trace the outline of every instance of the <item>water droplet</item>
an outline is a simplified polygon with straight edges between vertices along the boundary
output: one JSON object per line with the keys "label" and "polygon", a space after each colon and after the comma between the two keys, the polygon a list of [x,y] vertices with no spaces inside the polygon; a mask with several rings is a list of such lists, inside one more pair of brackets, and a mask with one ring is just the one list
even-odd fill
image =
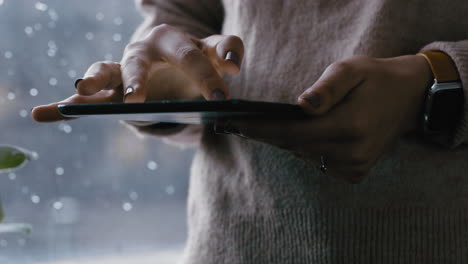
{"label": "water droplet", "polygon": [[40,2],[36,2],[35,4],[35,8],[40,11],[46,11],[48,8],[47,4]]}
{"label": "water droplet", "polygon": [[68,134],[72,132],[72,127],[68,124],[63,122],[61,123],[60,123],[58,127],[59,129],[60,130]]}
{"label": "water droplet", "polygon": [[158,164],[154,161],[150,160],[149,162],[148,160],[147,167],[149,170],[156,170],[158,168]]}
{"label": "water droplet", "polygon": [[50,57],[55,57],[56,53],[56,50],[54,49],[48,49],[47,51],[47,55]]}
{"label": "water droplet", "polygon": [[22,109],[21,111],[20,109],[19,115],[24,118],[26,118],[28,115],[28,111],[24,109]]}
{"label": "water droplet", "polygon": [[96,20],[101,21],[104,19],[104,14],[102,12],[98,12],[96,15]]}
{"label": "water droplet", "polygon": [[1,239],[0,242],[0,247],[7,247],[8,245],[8,244],[7,240],[3,239]]}
{"label": "water droplet", "polygon": [[12,101],[13,100],[17,97],[16,96],[13,92],[9,92],[7,95],[8,100]]}
{"label": "water droplet", "polygon": [[28,36],[31,36],[33,33],[34,32],[32,27],[28,26],[27,27],[26,26],[24,30],[25,32]]}
{"label": "water droplet", "polygon": [[165,189],[166,193],[169,195],[170,195],[174,194],[175,190],[175,187],[172,185],[168,185]]}
{"label": "water droplet", "polygon": [[138,198],[138,193],[134,191],[130,191],[132,192],[129,192],[129,197],[132,201],[136,201]]}
{"label": "water droplet", "polygon": [[31,201],[36,204],[38,204],[40,201],[41,200],[39,196],[37,195],[31,195]]}
{"label": "water droplet", "polygon": [[10,173],[9,172],[8,177],[10,180],[15,180],[16,178],[16,174],[14,173]]}
{"label": "water droplet", "polygon": [[56,41],[50,40],[48,42],[48,47],[52,49],[58,48],[57,47],[57,46],[55,42]]}
{"label": "water droplet", "polygon": [[64,169],[62,167],[58,167],[55,169],[55,173],[60,176],[61,175],[65,174],[64,173]]}
{"label": "water droplet", "polygon": [[69,70],[67,74],[68,74],[69,77],[73,79],[76,78],[77,74],[78,73],[74,70]]}
{"label": "water droplet", "polygon": [[4,57],[7,59],[9,59],[13,58],[13,53],[11,51],[7,51],[4,53]]}
{"label": "water droplet", "polygon": [[132,210],[133,207],[131,203],[127,202],[124,202],[122,205],[123,210],[128,212],[128,211]]}
{"label": "water droplet", "polygon": [[122,35],[118,33],[117,33],[113,35],[113,40],[116,42],[120,42],[122,39]]}
{"label": "water droplet", "polygon": [[53,77],[49,79],[49,85],[54,86],[56,86],[58,84],[58,80],[55,78]]}
{"label": "water droplet", "polygon": [[36,23],[35,25],[34,23],[34,28],[36,31],[40,31],[42,28],[42,24],[38,23]]}
{"label": "water droplet", "polygon": [[93,40],[94,38],[94,34],[91,32],[87,32],[85,35],[86,39],[89,40]]}
{"label": "water droplet", "polygon": [[55,201],[53,204],[53,208],[56,210],[61,210],[63,207],[63,203],[59,201]]}
{"label": "water droplet", "polygon": [[4,1],[5,0],[0,0],[0,6],[3,5]]}
{"label": "water droplet", "polygon": [[51,20],[56,21],[57,21],[59,17],[58,18],[58,14],[54,9],[50,9],[48,13]]}
{"label": "water droplet", "polygon": [[113,21],[115,25],[122,25],[123,23],[123,21],[122,17],[119,16],[115,18],[114,19]]}
{"label": "water droplet", "polygon": [[38,90],[35,88],[31,88],[29,92],[31,96],[37,96],[38,94]]}

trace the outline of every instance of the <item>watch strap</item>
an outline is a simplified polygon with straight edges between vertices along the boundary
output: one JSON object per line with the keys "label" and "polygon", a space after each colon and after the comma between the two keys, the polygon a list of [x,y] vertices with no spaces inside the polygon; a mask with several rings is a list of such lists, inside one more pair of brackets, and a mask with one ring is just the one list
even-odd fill
{"label": "watch strap", "polygon": [[440,83],[449,82],[454,82],[459,80],[459,75],[455,65],[451,58],[446,54],[440,51],[429,51],[427,52],[421,52],[416,54],[424,57],[428,63],[431,69],[433,74],[436,81]]}

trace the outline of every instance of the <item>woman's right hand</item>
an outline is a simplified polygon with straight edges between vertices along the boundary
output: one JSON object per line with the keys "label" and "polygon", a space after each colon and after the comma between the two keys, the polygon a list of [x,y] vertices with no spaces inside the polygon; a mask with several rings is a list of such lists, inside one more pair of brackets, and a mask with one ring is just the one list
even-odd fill
{"label": "woman's right hand", "polygon": [[244,52],[242,40],[235,36],[214,35],[203,39],[195,39],[174,27],[166,25],[161,25],[154,28],[143,40],[131,43],[125,49],[121,63],[109,62],[97,62],[90,66],[83,78],[76,83],[77,93],[62,101],[35,107],[32,111],[33,118],[39,122],[50,122],[69,119],[61,116],[56,107],[60,104],[76,104],[122,102],[140,102],[160,100],[188,100],[203,97],[207,99],[230,99],[230,92],[223,80],[224,74],[235,74],[239,72]]}

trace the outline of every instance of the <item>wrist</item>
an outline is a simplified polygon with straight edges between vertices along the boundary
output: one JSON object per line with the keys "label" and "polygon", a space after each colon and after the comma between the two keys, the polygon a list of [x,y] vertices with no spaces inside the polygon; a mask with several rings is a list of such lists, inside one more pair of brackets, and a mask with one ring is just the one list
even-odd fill
{"label": "wrist", "polygon": [[462,85],[459,79],[459,75],[456,66],[450,57],[446,54],[440,51],[430,51],[417,54],[425,59],[430,68],[434,78],[430,86],[428,86],[425,98],[423,116],[421,120],[424,136],[431,140],[445,145],[449,143],[450,137],[459,121],[461,117],[464,102]]}
{"label": "wrist", "polygon": [[430,67],[428,63],[423,56],[416,55],[410,55],[411,61],[408,68],[413,70],[413,73],[410,78],[413,79],[409,81],[412,87],[408,87],[412,90],[412,114],[407,123],[404,127],[406,133],[412,133],[416,132],[421,131],[421,119],[423,118],[424,108],[424,103],[427,93],[428,88],[430,87],[433,82],[434,78]]}

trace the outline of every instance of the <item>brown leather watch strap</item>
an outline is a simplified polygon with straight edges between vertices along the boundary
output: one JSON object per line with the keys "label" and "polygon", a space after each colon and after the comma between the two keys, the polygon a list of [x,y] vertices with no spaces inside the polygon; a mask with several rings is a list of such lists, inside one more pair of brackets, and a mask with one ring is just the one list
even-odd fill
{"label": "brown leather watch strap", "polygon": [[423,56],[429,64],[433,74],[437,82],[454,82],[460,79],[455,65],[451,58],[446,54],[440,51],[430,51],[426,52],[417,53],[417,55]]}

